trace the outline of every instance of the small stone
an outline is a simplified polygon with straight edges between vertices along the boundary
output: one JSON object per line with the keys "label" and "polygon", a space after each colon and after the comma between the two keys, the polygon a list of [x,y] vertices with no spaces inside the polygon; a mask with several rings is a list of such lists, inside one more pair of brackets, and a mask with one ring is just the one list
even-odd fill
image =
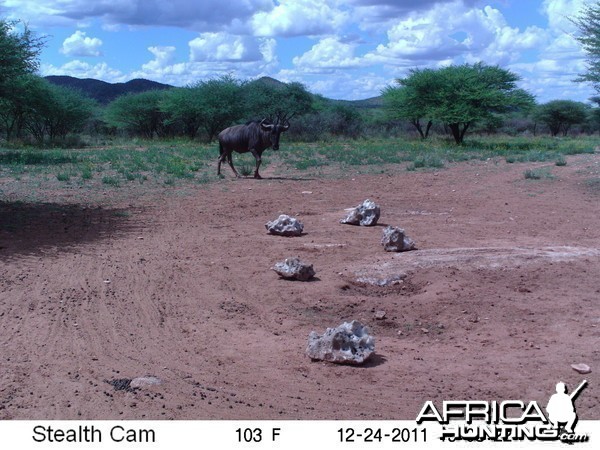
{"label": "small stone", "polygon": [[396,252],[407,251],[415,249],[415,242],[410,238],[404,234],[405,230],[397,227],[387,226],[383,231],[383,235],[381,241],[385,251]]}
{"label": "small stone", "polygon": [[571,367],[577,372],[581,374],[586,374],[591,373],[591,369],[588,365],[583,363],[578,363],[580,364],[572,364]]}
{"label": "small stone", "polygon": [[375,319],[379,320],[383,320],[385,318],[386,314],[386,312],[382,310],[377,310],[374,315]]}
{"label": "small stone", "polygon": [[284,236],[300,236],[303,231],[303,224],[297,219],[288,215],[282,214],[276,220],[268,222],[264,225],[269,233]]}
{"label": "small stone", "polygon": [[402,330],[398,330],[397,333],[397,335],[402,335],[403,333],[403,331]]}
{"label": "small stone", "polygon": [[429,333],[429,330],[426,328],[421,328],[421,331],[424,333]]}
{"label": "small stone", "polygon": [[306,351],[307,356],[314,360],[320,360],[342,364],[352,364],[356,365],[361,364],[367,360],[373,353],[375,344],[374,339],[369,333],[368,328],[354,319],[352,322],[346,322],[335,328],[328,328],[324,334],[320,336],[317,332],[312,331],[309,336]]}
{"label": "small stone", "polygon": [[277,263],[271,268],[282,277],[288,279],[296,279],[302,281],[307,281],[316,275],[312,264],[308,264],[295,257],[285,259],[285,261]]}
{"label": "small stone", "polygon": [[349,212],[346,218],[341,220],[340,223],[347,224],[365,226],[375,226],[380,216],[380,207],[372,201],[367,198],[364,202]]}

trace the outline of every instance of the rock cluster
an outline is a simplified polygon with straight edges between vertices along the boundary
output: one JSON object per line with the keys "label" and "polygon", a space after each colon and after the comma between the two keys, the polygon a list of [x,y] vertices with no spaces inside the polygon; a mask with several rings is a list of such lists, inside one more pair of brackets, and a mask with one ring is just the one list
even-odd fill
{"label": "rock cluster", "polygon": [[317,332],[312,331],[309,336],[306,351],[307,356],[314,360],[320,360],[342,364],[352,364],[356,365],[364,363],[373,353],[375,345],[373,337],[369,333],[368,328],[354,319],[352,322],[346,322],[335,328],[328,328],[324,334],[320,336]]}
{"label": "rock cluster", "polygon": [[398,252],[412,250],[415,248],[415,242],[410,238],[403,233],[405,233],[404,229],[397,227],[387,226],[383,231],[383,235],[381,241],[385,251],[394,252]]}
{"label": "rock cluster", "polygon": [[347,224],[365,226],[375,226],[380,216],[380,207],[368,198],[363,203],[359,205],[348,214],[346,218],[341,220],[340,223]]}
{"label": "rock cluster", "polygon": [[269,233],[284,236],[298,236],[302,234],[304,226],[300,221],[295,218],[288,215],[282,214],[276,220],[268,222],[264,225]]}
{"label": "rock cluster", "polygon": [[312,265],[302,261],[297,257],[284,259],[286,260],[275,264],[272,269],[282,277],[288,279],[296,279],[302,281],[307,281],[316,275]]}

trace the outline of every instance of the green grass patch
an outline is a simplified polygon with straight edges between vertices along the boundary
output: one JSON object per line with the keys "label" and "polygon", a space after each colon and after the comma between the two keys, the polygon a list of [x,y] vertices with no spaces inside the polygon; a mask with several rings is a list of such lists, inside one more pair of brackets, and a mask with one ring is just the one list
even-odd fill
{"label": "green grass patch", "polygon": [[69,181],[70,179],[70,173],[68,172],[59,172],[56,176],[57,180],[63,182]]}
{"label": "green grass patch", "polygon": [[[401,138],[375,138],[304,143],[288,141],[283,137],[280,151],[267,150],[263,155],[261,169],[273,163],[278,172],[288,175],[301,171],[304,176],[344,177],[350,173],[381,173],[405,167],[409,170],[441,169],[455,162],[492,159],[496,162],[503,158],[507,163],[546,162],[560,166],[566,164],[566,155],[593,153],[597,143],[597,138],[510,137],[506,136],[479,137],[465,141],[464,145],[457,146],[447,138],[433,136],[426,140]],[[79,183],[91,189],[99,185],[104,189],[129,187],[134,188],[141,184],[164,188],[184,186],[188,183],[201,184],[217,181],[216,172],[218,143],[201,144],[184,140],[154,140],[128,139],[103,148],[88,148],[73,150],[49,149],[0,149],[0,177],[18,180],[22,190],[42,195],[44,187],[57,180],[72,183],[76,178]],[[251,176],[255,166],[253,155],[233,153],[235,167],[245,176]],[[232,175],[226,164],[221,166],[226,178]]]}
{"label": "green grass patch", "polygon": [[117,177],[111,176],[103,176],[102,178],[102,182],[103,184],[115,187],[120,187],[120,181]]}
{"label": "green grass patch", "polygon": [[555,165],[558,166],[566,166],[567,164],[567,162],[564,156],[564,155],[561,154],[556,157]]}
{"label": "green grass patch", "polygon": [[551,172],[549,167],[540,167],[542,168],[529,169],[525,170],[524,175],[525,179],[535,180],[546,179],[551,179],[555,178]]}

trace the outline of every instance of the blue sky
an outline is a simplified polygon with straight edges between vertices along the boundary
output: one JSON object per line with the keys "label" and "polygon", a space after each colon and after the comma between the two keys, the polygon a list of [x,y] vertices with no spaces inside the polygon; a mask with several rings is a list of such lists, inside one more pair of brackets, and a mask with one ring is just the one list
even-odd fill
{"label": "blue sky", "polygon": [[40,75],[69,75],[81,78],[95,78],[110,82],[122,82],[134,78],[144,78],[179,86],[227,74],[246,80],[268,75],[283,81],[303,82],[310,91],[339,99],[360,99],[379,95],[383,88],[415,67],[433,67],[482,61],[512,70],[522,77],[521,86],[534,94],[540,103],[559,98],[585,101],[594,93],[591,86],[571,81],[585,70],[585,56],[573,36],[576,30],[568,18],[576,16],[584,4],[584,0],[212,0],[0,0],[0,17],[25,21],[38,35],[47,36],[47,44],[41,56]]}

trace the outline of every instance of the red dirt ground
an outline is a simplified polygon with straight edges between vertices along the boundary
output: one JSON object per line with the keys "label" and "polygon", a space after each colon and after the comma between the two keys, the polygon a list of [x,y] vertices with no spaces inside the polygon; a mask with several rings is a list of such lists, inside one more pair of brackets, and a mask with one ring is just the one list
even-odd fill
{"label": "red dirt ground", "polygon": [[[275,178],[272,165],[264,169],[265,180],[229,178],[198,188],[194,195],[162,197],[97,206],[3,203],[0,211],[0,419],[414,419],[426,400],[536,400],[545,406],[559,380],[572,389],[585,378],[590,383],[575,402],[580,419],[600,419],[600,226],[600,183],[589,182],[590,176],[598,177],[600,154],[569,157],[567,167],[552,167],[555,179],[526,180],[522,174],[529,165],[493,161],[464,163],[436,172],[400,172],[390,175],[350,175],[344,179]],[[304,353],[310,330],[321,332],[354,318],[369,326],[376,341],[376,356],[364,366],[356,367],[311,361]],[[269,267],[291,255],[313,263],[319,279],[306,283],[281,280]],[[382,215],[377,227],[356,227],[339,224],[345,210],[368,198],[381,205]],[[385,223],[403,227],[419,248],[415,253],[386,254],[379,243]],[[408,275],[403,283],[384,288],[358,284],[354,273],[377,270],[391,262]],[[294,215],[305,224],[305,235],[289,239],[268,235],[263,224],[283,213]],[[107,381],[148,375],[159,377],[163,384],[135,390],[116,390]],[[582,376],[569,366],[583,361],[593,372]],[[373,317],[378,309],[387,313],[382,321]]]}

